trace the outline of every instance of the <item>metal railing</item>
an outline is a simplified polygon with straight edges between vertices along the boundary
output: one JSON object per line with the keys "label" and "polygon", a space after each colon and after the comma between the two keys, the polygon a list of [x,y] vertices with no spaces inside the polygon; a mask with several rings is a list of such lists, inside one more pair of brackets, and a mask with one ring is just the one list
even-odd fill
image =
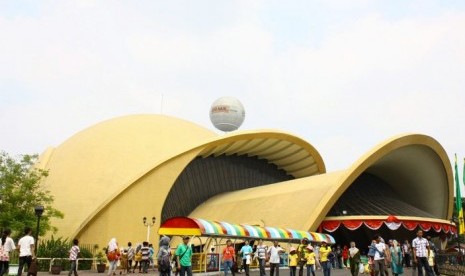
{"label": "metal railing", "polygon": [[[222,255],[217,253],[194,253],[192,256],[192,271],[196,273],[203,272],[213,272],[217,271],[218,272],[223,270],[221,263]],[[288,253],[284,253],[280,255],[281,259],[280,267],[288,267]],[[251,268],[259,268],[258,259],[252,259],[251,264],[248,266]],[[238,268],[242,268],[242,260],[240,257],[236,257],[236,260]]]}
{"label": "metal railing", "polygon": [[458,253],[459,252],[454,252],[450,253],[440,253],[436,254],[435,259],[435,261],[439,269],[439,272],[443,275],[465,275],[465,267],[464,262],[463,255]]}
{"label": "metal railing", "polygon": [[[37,260],[39,262],[48,261],[48,272],[51,272],[53,264],[58,260],[60,260],[60,262],[68,262],[68,259],[62,258],[54,258],[38,257]],[[92,261],[91,268],[91,270],[97,271],[97,258],[78,258],[76,264],[79,269],[79,262],[84,261]],[[9,266],[9,275],[17,275],[17,272],[19,265],[18,263],[11,263]],[[65,265],[61,264],[62,269],[64,269]]]}

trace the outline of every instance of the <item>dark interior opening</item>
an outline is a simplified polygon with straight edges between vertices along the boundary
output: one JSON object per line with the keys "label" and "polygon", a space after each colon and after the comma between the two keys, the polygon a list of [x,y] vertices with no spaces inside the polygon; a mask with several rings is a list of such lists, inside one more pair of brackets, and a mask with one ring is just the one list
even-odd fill
{"label": "dark interior opening", "polygon": [[213,196],[223,193],[265,185],[293,179],[295,178],[267,160],[256,157],[250,157],[246,155],[221,155],[219,156],[210,156],[205,158],[199,157],[195,158],[183,171],[176,180],[167,197],[162,210],[162,221],[175,216],[187,216],[198,206]]}

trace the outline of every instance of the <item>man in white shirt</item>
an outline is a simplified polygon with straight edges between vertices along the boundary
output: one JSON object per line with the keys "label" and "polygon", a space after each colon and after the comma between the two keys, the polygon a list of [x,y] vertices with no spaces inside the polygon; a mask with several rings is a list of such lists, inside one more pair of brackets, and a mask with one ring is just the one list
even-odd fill
{"label": "man in white shirt", "polygon": [[422,229],[417,231],[417,236],[412,242],[413,260],[418,269],[418,276],[423,276],[423,266],[427,275],[430,276],[434,276],[434,274],[431,268],[428,263],[429,253],[429,242],[427,239],[423,238],[423,233]]}
{"label": "man in white shirt", "polygon": [[259,263],[260,272],[260,276],[266,276],[265,270],[266,260],[267,248],[264,244],[263,246],[263,241],[260,239],[258,242],[258,243],[255,254],[255,258],[257,258]]}
{"label": "man in white shirt", "polygon": [[24,236],[18,241],[19,259],[18,276],[21,276],[23,270],[24,264],[27,264],[28,269],[29,268],[33,259],[35,258],[34,247],[34,239],[31,235],[32,231],[30,227],[26,227],[24,231]]}
{"label": "man in white shirt", "polygon": [[373,239],[376,241],[375,247],[374,264],[374,266],[375,276],[382,275],[385,273],[386,268],[385,259],[386,253],[388,249],[384,242],[382,242],[382,238],[378,235]]}
{"label": "man in white shirt", "polygon": [[285,252],[285,250],[279,246],[278,242],[276,241],[274,241],[274,245],[268,249],[268,253],[270,262],[270,276],[273,276],[274,274],[275,268],[276,270],[276,276],[279,276],[280,257],[279,254],[281,252]]}

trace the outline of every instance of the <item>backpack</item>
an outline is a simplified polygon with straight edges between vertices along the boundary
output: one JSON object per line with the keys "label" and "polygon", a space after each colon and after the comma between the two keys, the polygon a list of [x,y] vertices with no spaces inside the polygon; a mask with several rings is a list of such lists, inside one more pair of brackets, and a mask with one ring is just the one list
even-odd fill
{"label": "backpack", "polygon": [[161,257],[159,261],[159,268],[161,272],[166,272],[170,271],[171,266],[170,253],[166,249],[162,248],[160,249],[162,253]]}
{"label": "backpack", "polygon": [[8,260],[4,260],[5,256],[4,246],[1,244],[1,239],[0,242],[0,261],[6,261]]}
{"label": "backpack", "polygon": [[9,256],[9,252],[5,250],[5,248],[6,240],[4,244],[2,244],[2,240],[0,238],[0,261],[5,262],[9,262],[10,260]]}
{"label": "backpack", "polygon": [[367,254],[369,257],[374,257],[375,255],[376,250],[375,246],[371,245],[369,246],[369,250]]}

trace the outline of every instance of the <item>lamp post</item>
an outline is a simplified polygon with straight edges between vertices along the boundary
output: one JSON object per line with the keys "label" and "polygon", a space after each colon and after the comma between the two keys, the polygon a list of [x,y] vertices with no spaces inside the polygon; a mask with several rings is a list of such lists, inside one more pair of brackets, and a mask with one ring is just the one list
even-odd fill
{"label": "lamp post", "polygon": [[35,213],[35,214],[37,217],[37,226],[36,230],[35,245],[35,253],[37,256],[38,243],[39,233],[40,219],[43,214],[44,210],[44,206],[40,205],[34,207]]}
{"label": "lamp post", "polygon": [[147,229],[147,242],[149,242],[150,231],[150,227],[154,225],[156,220],[156,218],[154,217],[152,217],[152,221],[150,222],[148,222],[146,217],[143,217],[143,223],[145,227],[146,225]]}

